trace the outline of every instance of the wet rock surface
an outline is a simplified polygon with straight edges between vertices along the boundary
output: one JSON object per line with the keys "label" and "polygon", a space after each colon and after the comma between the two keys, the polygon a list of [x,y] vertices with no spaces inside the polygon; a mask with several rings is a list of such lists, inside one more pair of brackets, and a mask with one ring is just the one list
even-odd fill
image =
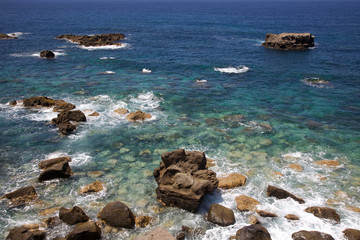
{"label": "wet rock surface", "polygon": [[279,50],[305,50],[309,48],[314,46],[314,36],[310,33],[286,33],[276,34],[268,33],[265,38],[265,42],[262,45],[262,46]]}
{"label": "wet rock surface", "polygon": [[334,240],[334,239],[331,235],[324,233],[316,231],[307,231],[303,230],[292,234],[292,239],[295,240]]}
{"label": "wet rock surface", "polygon": [[113,227],[124,228],[133,229],[135,226],[135,216],[129,208],[122,202],[118,201],[116,202],[112,202],[106,205],[98,214],[98,218],[102,220],[108,225]]}
{"label": "wet rock surface", "polygon": [[46,238],[46,234],[44,231],[40,230],[39,231],[39,226],[35,224],[34,226],[28,226],[26,225],[18,227],[15,227],[11,229],[6,239],[7,240],[45,240]]}
{"label": "wet rock surface", "polygon": [[360,240],[360,230],[352,229],[348,228],[350,229],[345,229],[343,232],[346,239],[349,240]]}
{"label": "wet rock surface", "polygon": [[139,121],[143,121],[147,119],[150,119],[152,117],[151,114],[142,112],[143,111],[137,110],[136,112],[132,112],[127,115],[126,118],[129,121],[134,122]]}
{"label": "wet rock surface", "polygon": [[33,186],[29,186],[27,187],[21,188],[14,191],[6,194],[1,197],[0,199],[8,199],[13,207],[17,207],[31,202],[37,199],[38,197],[37,193],[34,187]]}
{"label": "wet rock surface", "polygon": [[238,230],[236,234],[236,240],[271,240],[271,237],[269,233],[266,228],[258,224],[254,224],[252,225],[246,226]]}
{"label": "wet rock surface", "polygon": [[68,34],[62,35],[55,37],[58,39],[65,39],[75,43],[77,43],[82,46],[89,47],[96,47],[113,45],[117,46],[121,46],[123,44],[118,42],[119,41],[124,39],[126,35],[119,33],[105,33],[107,34],[87,35],[76,35]]}
{"label": "wet rock surface", "polygon": [[341,222],[340,221],[340,217],[334,209],[326,207],[321,207],[315,206],[313,207],[309,207],[304,210],[305,212],[312,213],[315,217],[326,219],[333,220],[337,223]]}
{"label": "wet rock surface", "polygon": [[72,176],[73,174],[68,161],[68,157],[64,159],[60,160],[54,160],[52,159],[48,160],[44,160],[45,162],[44,163],[40,162],[38,166],[46,166],[46,168],[43,168],[43,172],[41,172],[38,178],[38,181],[41,182],[54,179],[61,178],[68,178]]}
{"label": "wet rock surface", "polygon": [[274,186],[269,185],[266,192],[267,196],[279,198],[277,199],[284,199],[289,198],[289,197],[298,202],[301,204],[305,203],[306,202],[302,199],[280,188],[278,188]]}
{"label": "wet rock surface", "polygon": [[138,238],[135,240],[176,240],[176,239],[170,232],[163,228],[156,228],[156,229],[145,234],[145,235]]}
{"label": "wet rock surface", "polygon": [[89,220],[90,219],[83,210],[83,209],[77,206],[75,206],[71,209],[68,209],[61,207],[59,211],[59,218],[64,222],[70,225],[76,225],[74,224],[85,222]]}
{"label": "wet rock surface", "polygon": [[52,59],[56,57],[55,56],[54,52],[53,52],[49,50],[42,50],[40,53],[40,57],[48,59]]}
{"label": "wet rock surface", "polygon": [[227,226],[231,225],[235,223],[235,219],[234,212],[229,208],[223,206],[219,204],[213,204],[210,208],[207,215],[207,220],[215,224],[222,226]]}
{"label": "wet rock surface", "polygon": [[101,231],[100,227],[94,222],[91,221],[83,223],[78,223],[72,231],[67,235],[65,239],[68,240],[96,240],[101,239]]}
{"label": "wet rock surface", "polygon": [[245,185],[247,179],[246,176],[243,175],[239,173],[232,173],[227,176],[218,178],[219,181],[218,188],[227,189],[229,189]]}
{"label": "wet rock surface", "polygon": [[19,39],[17,37],[9,36],[8,34],[0,33],[0,40],[3,39]]}

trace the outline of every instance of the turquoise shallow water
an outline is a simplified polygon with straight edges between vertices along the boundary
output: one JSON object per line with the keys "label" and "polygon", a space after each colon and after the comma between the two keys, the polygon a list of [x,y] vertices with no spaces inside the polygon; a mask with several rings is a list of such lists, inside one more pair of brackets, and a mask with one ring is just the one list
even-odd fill
{"label": "turquoise shallow water", "polygon": [[[54,4],[12,5],[1,2],[0,31],[5,33],[20,32],[18,40],[0,41],[0,90],[0,188],[2,194],[33,183],[45,204],[10,210],[1,203],[0,236],[6,236],[8,229],[25,222],[35,222],[41,219],[37,212],[45,208],[79,205],[94,219],[102,206],[111,201],[120,200],[126,202],[136,215],[150,215],[155,217],[153,227],[164,226],[174,234],[184,225],[201,227],[204,234],[191,239],[226,239],[247,223],[248,214],[236,212],[235,195],[246,194],[260,200],[263,209],[276,212],[280,217],[272,220],[261,219],[274,239],[289,239],[292,233],[303,229],[327,232],[337,239],[343,239],[341,231],[348,227],[360,229],[359,214],[346,209],[345,205],[360,207],[359,96],[360,48],[350,40],[359,38],[359,6],[356,2],[340,3],[314,3],[310,5],[299,3],[249,3],[214,3],[112,4],[66,5]],[[240,172],[248,177],[248,183],[243,187],[227,191],[219,190],[206,198],[197,215],[173,208],[162,208],[155,196],[156,185],[151,172],[159,165],[161,153],[179,148],[203,151],[217,163],[212,169],[222,176],[230,172]],[[100,113],[100,117],[89,117],[86,123],[80,125],[74,134],[62,138],[48,122],[57,115],[50,110],[32,110],[9,106],[8,101],[43,95],[73,103],[81,110],[92,109]],[[279,33],[285,31],[314,33],[316,45],[313,50],[297,52],[278,52],[260,47],[267,32]],[[66,33],[79,34],[96,34],[105,32],[123,32],[126,36],[124,48],[105,50],[82,49],[66,41],[55,40],[55,36]],[[71,166],[75,174],[74,178],[41,184],[35,183],[38,173],[37,164],[40,160],[69,154],[73,159]],[[326,206],[326,199],[336,199],[335,191],[345,191],[350,196],[334,206],[342,218],[341,224],[334,225],[303,212],[304,207],[315,205]],[[222,229],[203,220],[208,206],[216,201],[235,210],[237,224]],[[303,207],[290,200],[275,201],[264,194],[268,183],[280,186],[304,198],[307,202]],[[107,191],[83,198],[76,190],[96,179],[88,175],[88,171],[103,171],[104,175],[98,179],[107,183]],[[121,106],[133,111],[140,109],[153,115],[152,120],[139,124],[130,123],[112,112]],[[134,239],[143,230],[139,229],[104,235],[104,239]],[[334,159],[340,162],[340,167],[333,169],[319,167],[313,162],[324,159]],[[58,56],[49,62],[36,56],[42,49],[53,49]],[[217,71],[213,69],[236,67],[245,65],[249,70],[231,74]],[[282,216],[291,212],[299,215],[302,220],[296,224],[287,222]],[[70,228],[62,224],[51,231],[50,236],[64,235]],[[306,84],[306,78],[318,78],[330,83],[317,85]],[[302,165],[304,172],[297,172],[285,167],[294,163]],[[244,121],[230,121],[228,115],[242,114]],[[272,172],[281,172],[285,177],[277,178]],[[141,73],[143,68],[152,69],[150,74]],[[111,75],[99,74],[105,71],[114,71]],[[327,177],[327,181],[320,181],[320,177]]]}

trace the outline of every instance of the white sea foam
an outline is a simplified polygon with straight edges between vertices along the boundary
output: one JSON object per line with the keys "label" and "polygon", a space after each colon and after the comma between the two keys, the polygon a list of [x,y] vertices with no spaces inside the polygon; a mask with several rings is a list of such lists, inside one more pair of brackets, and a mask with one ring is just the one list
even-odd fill
{"label": "white sea foam", "polygon": [[[10,54],[10,56],[17,57],[36,57],[40,58],[40,52],[36,52],[28,53],[30,52],[25,52],[23,53],[16,53]],[[65,51],[61,49],[59,49],[52,52],[55,54],[55,59],[58,56],[62,56],[66,55]]]}
{"label": "white sea foam", "polygon": [[157,97],[152,93],[154,92],[144,92],[135,97],[133,96],[130,97],[130,103],[132,103],[132,107],[144,110],[152,110],[158,108],[162,99]]}
{"label": "white sea foam", "polygon": [[14,32],[12,33],[7,33],[8,36],[15,37],[19,37],[25,34],[29,34],[30,33],[18,32]]}
{"label": "white sea foam", "polygon": [[106,60],[110,59],[111,60],[115,59],[115,57],[100,57],[100,60]]}
{"label": "white sea foam", "polygon": [[115,74],[115,72],[113,71],[103,71],[105,72],[100,72],[100,74],[107,75]]}
{"label": "white sea foam", "polygon": [[317,77],[313,77],[309,78],[306,78],[301,81],[306,85],[313,87],[322,88],[331,88],[333,87],[331,83],[328,81],[321,79]]}
{"label": "white sea foam", "polygon": [[120,49],[129,48],[130,44],[126,43],[121,43],[123,44],[119,46],[117,45],[108,45],[106,46],[92,47],[78,46],[78,47],[89,51],[98,50],[115,50]]}
{"label": "white sea foam", "polygon": [[244,65],[241,65],[239,66],[235,68],[235,67],[219,68],[214,68],[214,71],[218,71],[222,73],[237,74],[241,73],[245,73],[245,72],[249,71],[249,67],[248,67]]}
{"label": "white sea foam", "polygon": [[197,80],[194,82],[199,83],[206,83],[208,81],[204,79],[200,79],[202,80]]}
{"label": "white sea foam", "polygon": [[152,71],[150,69],[144,68],[142,69],[142,73],[151,73]]}

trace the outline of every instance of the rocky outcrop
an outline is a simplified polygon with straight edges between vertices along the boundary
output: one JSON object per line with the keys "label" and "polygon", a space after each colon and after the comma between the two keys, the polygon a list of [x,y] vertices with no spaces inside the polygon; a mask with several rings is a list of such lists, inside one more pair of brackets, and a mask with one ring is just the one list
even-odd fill
{"label": "rocky outcrop", "polygon": [[276,34],[268,33],[265,38],[265,42],[261,44],[265,47],[271,48],[279,50],[304,50],[314,46],[314,36],[310,33],[286,33]]}
{"label": "rocky outcrop", "polygon": [[66,236],[66,240],[96,240],[101,239],[101,231],[100,227],[94,222],[90,221],[88,222],[82,223],[78,223],[72,231]]}
{"label": "rocky outcrop", "polygon": [[303,199],[299,198],[292,194],[280,188],[275,187],[270,185],[268,185],[267,192],[266,191],[267,196],[274,197],[276,197],[278,199],[284,199],[289,198],[289,197],[298,202],[301,204],[305,203],[305,201]]}
{"label": "rocky outcrop", "polygon": [[40,57],[48,59],[52,59],[56,57],[55,56],[54,52],[53,52],[49,50],[44,50],[40,52]]}
{"label": "rocky outcrop", "polygon": [[79,191],[80,194],[93,193],[99,192],[103,190],[105,185],[105,183],[101,182],[96,180],[96,181],[93,182],[87,185],[83,188],[82,187]]}
{"label": "rocky outcrop", "polygon": [[215,224],[222,226],[227,226],[231,225],[235,223],[235,219],[234,212],[229,208],[223,206],[219,204],[213,204],[210,208],[207,215],[207,220]]}
{"label": "rocky outcrop", "polygon": [[127,206],[127,205],[122,202],[118,201],[114,202],[112,202],[106,205],[98,214],[98,218],[105,222],[108,225],[113,227],[124,228],[133,229],[135,225],[135,216],[132,212]]}
{"label": "rocky outcrop", "polygon": [[331,235],[324,233],[316,231],[307,231],[303,230],[292,234],[292,239],[295,240],[334,240],[334,239]]}
{"label": "rocky outcrop", "polygon": [[255,240],[253,239],[260,240],[271,240],[271,237],[269,233],[266,228],[258,224],[254,224],[252,225],[246,226],[238,230],[236,234],[236,240]]}
{"label": "rocky outcrop", "polygon": [[66,157],[62,157],[54,158],[50,159],[42,160],[38,165],[40,169],[44,169],[56,164],[64,161],[69,162],[71,162],[71,158],[68,156],[64,156]]}
{"label": "rocky outcrop", "polygon": [[77,43],[82,46],[89,47],[96,47],[113,45],[117,46],[121,46],[122,44],[117,41],[119,41],[124,39],[125,37],[126,36],[120,33],[106,33],[108,34],[88,35],[76,35],[68,34],[62,35],[55,37],[58,39],[65,39],[75,43]]}
{"label": "rocky outcrop", "polygon": [[40,162],[38,166],[46,166],[40,174],[38,179],[40,183],[41,182],[58,178],[68,178],[72,176],[73,174],[68,162],[69,159],[65,157],[63,160],[59,160],[59,158],[56,158],[56,160],[52,159],[44,160],[45,163]]}
{"label": "rocky outcrop", "polygon": [[46,107],[54,107],[53,111],[56,112],[60,112],[65,110],[69,110],[67,111],[74,109],[76,106],[70,103],[68,103],[63,100],[55,100],[47,97],[41,96],[39,97],[33,97],[27,98],[23,100],[23,105],[30,108],[33,107],[37,108]]}
{"label": "rocky outcrop", "polygon": [[229,189],[245,185],[247,179],[246,176],[243,175],[239,173],[231,173],[230,175],[223,177],[219,177],[218,179],[219,181],[218,188],[227,189]]}
{"label": "rocky outcrop", "polygon": [[337,223],[341,222],[340,221],[340,217],[334,209],[326,207],[321,207],[315,206],[313,207],[309,207],[304,210],[306,212],[311,213],[315,216],[319,218],[330,219],[328,220],[333,220]]}
{"label": "rocky outcrop", "polygon": [[77,206],[75,206],[71,209],[68,209],[61,207],[59,211],[59,218],[64,222],[70,225],[76,225],[74,224],[85,222],[89,220],[90,219],[83,210],[83,209]]}
{"label": "rocky outcrop", "polygon": [[166,230],[167,229],[161,228],[159,227],[154,230],[147,233],[145,235],[138,238],[135,240],[175,240],[177,239]]}
{"label": "rocky outcrop", "polygon": [[0,40],[3,39],[19,39],[17,37],[9,36],[8,34],[0,33]]}
{"label": "rocky outcrop", "polygon": [[139,121],[143,121],[147,119],[150,119],[152,117],[151,114],[142,112],[143,111],[137,110],[136,112],[132,112],[127,115],[126,118],[129,121],[134,122]]}
{"label": "rocky outcrop", "polygon": [[255,210],[257,205],[260,205],[260,202],[259,202],[255,199],[245,195],[240,195],[236,197],[235,200],[237,204],[237,209],[242,212],[246,211],[250,211]]}
{"label": "rocky outcrop", "polygon": [[349,229],[351,228],[347,229],[343,231],[344,235],[347,240],[359,240],[360,238],[360,231],[355,229]]}
{"label": "rocky outcrop", "polygon": [[11,229],[6,239],[7,240],[45,240],[46,238],[46,234],[44,231],[40,230],[39,231],[39,226],[36,224],[32,225],[26,225],[18,227],[13,227],[15,228]]}
{"label": "rocky outcrop", "polygon": [[29,186],[27,187],[21,188],[14,191],[10,193],[8,193],[2,196],[0,199],[8,199],[13,207],[17,207],[33,201],[37,199],[38,197],[37,193],[34,187],[33,186]]}
{"label": "rocky outcrop", "polygon": [[193,151],[185,152],[185,149],[179,149],[171,152],[165,153],[161,156],[162,160],[160,167],[155,169],[153,174],[158,185],[156,192],[158,201],[167,206],[178,207],[187,210],[191,212],[195,212],[206,194],[211,192],[218,187],[218,181],[216,177],[216,173],[210,170],[206,169],[206,164],[207,160],[203,152]]}
{"label": "rocky outcrop", "polygon": [[76,129],[76,126],[72,123],[74,122],[78,123],[79,122],[84,122],[86,121],[86,117],[84,113],[79,110],[75,110],[73,111],[63,111],[58,114],[57,118],[52,119],[52,123],[58,126],[60,133],[66,135],[72,132]]}

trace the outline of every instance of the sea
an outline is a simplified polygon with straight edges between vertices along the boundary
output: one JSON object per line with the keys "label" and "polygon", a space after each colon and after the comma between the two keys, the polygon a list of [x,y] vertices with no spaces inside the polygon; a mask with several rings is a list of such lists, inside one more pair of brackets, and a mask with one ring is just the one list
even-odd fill
{"label": "sea", "polygon": [[[136,216],[152,216],[152,224],[145,228],[113,230],[102,234],[104,240],[133,239],[158,227],[163,227],[176,236],[183,226],[197,229],[185,239],[228,239],[243,227],[249,225],[249,218],[255,212],[239,212],[236,207],[235,196],[246,195],[257,199],[261,204],[258,209],[277,213],[277,218],[258,218],[274,240],[288,240],[295,231],[312,230],[328,233],[338,240],[345,239],[342,231],[348,228],[360,229],[360,44],[360,1],[183,1],[59,1],[27,2],[0,1],[0,32],[18,36],[17,40],[0,40],[0,195],[31,185],[35,187],[41,201],[27,206],[12,208],[4,201],[0,203],[0,238],[4,240],[12,227],[39,222],[47,217],[39,214],[44,209],[79,206],[94,220],[103,206],[112,201],[121,201],[127,204]],[[206,196],[198,211],[193,213],[181,209],[163,206],[157,201],[155,190],[157,186],[152,173],[159,166],[162,153],[179,149],[202,151],[216,164],[210,167],[220,178],[234,172],[247,176],[246,185],[228,190],[218,189]],[[48,123],[58,114],[50,109],[28,109],[19,104],[14,107],[8,102],[34,96],[45,96],[73,103],[80,110],[90,109],[99,113],[98,117],[87,116],[87,122],[81,123],[73,134],[61,136],[56,127]],[[309,32],[315,36],[315,47],[304,51],[278,51],[261,46],[267,33],[279,33],[284,32]],[[41,171],[38,167],[40,160],[69,155],[74,176],[68,179],[38,183],[37,178]],[[55,39],[60,34],[90,35],[103,33],[123,33],[126,37],[118,47],[81,47],[71,42]],[[209,207],[215,202],[232,209],[237,223],[223,228],[205,220]],[[341,217],[340,223],[318,218],[303,210],[311,206],[333,207]],[[304,199],[305,205],[290,199],[277,199],[265,196],[268,184],[280,187]],[[153,117],[143,122],[134,123],[113,112],[118,108],[150,113]],[[106,182],[106,189],[96,194],[80,195],[77,190],[95,180]],[[47,238],[63,237],[73,228],[63,223],[47,231]],[[39,58],[39,52],[45,49],[53,50],[57,56],[51,60]],[[339,165],[335,167],[320,166],[317,161],[325,159],[338,161]],[[299,216],[300,221],[288,221],[285,217],[288,213]],[[291,164],[299,164],[303,169],[293,169]]]}

